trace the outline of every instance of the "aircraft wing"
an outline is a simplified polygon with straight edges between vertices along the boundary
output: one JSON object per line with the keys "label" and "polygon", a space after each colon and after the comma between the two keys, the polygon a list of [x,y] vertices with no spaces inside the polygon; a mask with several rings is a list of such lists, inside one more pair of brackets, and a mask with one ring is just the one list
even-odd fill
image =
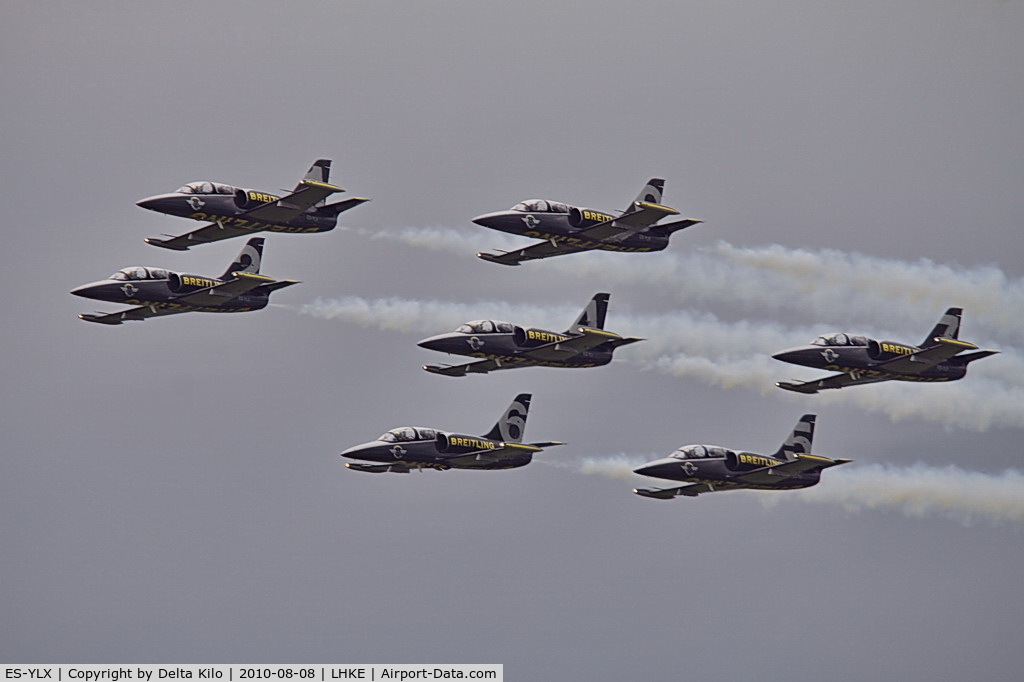
{"label": "aircraft wing", "polygon": [[259,286],[277,283],[273,278],[258,274],[237,272],[232,274],[233,279],[228,280],[215,286],[198,290],[174,299],[174,303],[184,303],[194,306],[221,306],[225,301],[236,297]]}
{"label": "aircraft wing", "polygon": [[477,257],[487,261],[507,265],[518,265],[522,262],[532,260],[541,259],[583,251],[596,248],[597,244],[590,246],[582,246],[551,240],[544,240],[523,248],[512,251],[499,253],[478,253]]}
{"label": "aircraft wing", "polygon": [[569,339],[538,346],[522,352],[523,357],[536,360],[547,361],[561,361],[609,341],[624,339],[620,335],[603,330],[585,327],[578,327],[577,332],[581,335],[570,337]]}
{"label": "aircraft wing", "polygon": [[356,471],[371,473],[384,473],[388,472],[399,473],[410,473],[410,468],[402,463],[388,464],[370,464],[351,462],[347,462],[346,467]]}
{"label": "aircraft wing", "polygon": [[754,470],[734,477],[730,480],[739,487],[759,487],[770,486],[784,479],[815,469],[821,469],[850,462],[845,459],[834,460],[824,457],[806,454],[796,454],[796,459],[780,464]]}
{"label": "aircraft wing", "polygon": [[935,340],[938,345],[907,355],[896,358],[879,364],[876,368],[885,371],[893,371],[906,374],[916,374],[947,360],[966,350],[977,350],[977,345],[955,339],[936,336]]}
{"label": "aircraft wing", "polygon": [[[502,447],[486,450],[481,450],[465,454],[458,454],[446,460],[450,463],[464,466],[483,465],[490,464],[505,459],[506,455],[518,452],[540,452],[543,448],[538,445],[518,443],[504,443]],[[550,446],[561,444],[552,442],[543,444]]]}
{"label": "aircraft wing", "polygon": [[889,380],[885,377],[869,375],[858,372],[840,373],[807,382],[777,382],[776,386],[788,390],[808,394],[813,394],[825,389],[836,389],[848,386],[879,382]]}
{"label": "aircraft wing", "polygon": [[[246,218],[265,223],[286,223],[329,195],[344,190],[337,186],[312,180],[303,180],[293,192],[273,202],[263,204],[236,216],[236,218]],[[247,235],[266,230],[257,223],[252,226],[226,225],[214,221],[182,235],[166,239],[146,238],[147,243],[169,249],[183,251],[195,245],[217,241],[243,235]],[[360,199],[351,199],[351,205],[346,205],[338,211],[346,210],[366,200]]]}
{"label": "aircraft wing", "polygon": [[665,489],[653,488],[636,488],[632,491],[638,495],[658,499],[670,499],[679,495],[694,497],[703,493],[714,492],[719,488],[714,485],[707,483],[697,483],[688,485]]}
{"label": "aircraft wing", "polygon": [[429,372],[446,376],[459,377],[463,377],[470,373],[477,373],[484,374],[491,371],[515,367],[520,365],[503,364],[501,361],[494,359],[488,359],[466,364],[453,366],[451,365],[424,365],[423,369]]}
{"label": "aircraft wing", "polygon": [[144,240],[147,244],[178,251],[184,251],[195,245],[213,242],[242,235],[249,235],[261,231],[265,228],[256,227],[240,227],[236,225],[229,226],[218,223],[209,223],[203,226],[185,234],[164,239],[152,237]]}
{"label": "aircraft wing", "polygon": [[275,223],[285,223],[291,220],[328,196],[337,192],[343,192],[343,188],[327,183],[307,179],[301,181],[295,191],[273,202],[267,203],[240,214],[239,217],[250,218],[260,221]]}
{"label": "aircraft wing", "polygon": [[130,308],[120,312],[107,314],[101,313],[91,314],[85,313],[78,315],[81,320],[110,325],[118,325],[126,321],[144,320],[150,317],[161,316],[180,313],[189,312],[189,308],[177,308],[168,306],[164,304],[159,304],[148,306],[141,306]]}

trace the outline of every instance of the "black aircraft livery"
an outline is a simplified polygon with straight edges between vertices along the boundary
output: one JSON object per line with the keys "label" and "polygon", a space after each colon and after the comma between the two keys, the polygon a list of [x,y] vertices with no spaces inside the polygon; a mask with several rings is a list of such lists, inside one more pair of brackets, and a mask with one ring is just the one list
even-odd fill
{"label": "black aircraft livery", "polygon": [[454,332],[430,337],[417,342],[419,346],[433,350],[484,359],[461,365],[424,365],[423,370],[448,376],[461,377],[471,373],[481,374],[496,370],[536,366],[568,368],[592,367],[609,364],[617,347],[643,340],[631,337],[626,338],[604,330],[609,293],[597,293],[567,331],[560,333],[546,330],[520,327],[508,322],[489,320],[477,320],[460,325]]}
{"label": "black aircraft livery", "polygon": [[636,488],[633,492],[641,496],[659,499],[670,499],[677,496],[693,497],[703,493],[742,489],[778,490],[804,488],[818,484],[823,469],[847,463],[847,459],[833,459],[811,454],[816,415],[807,414],[802,416],[788,438],[774,454],[766,455],[734,450],[712,445],[688,445],[680,448],[667,457],[650,462],[635,470],[637,474],[671,480],[688,482],[690,485],[668,488]]}
{"label": "black aircraft livery", "polygon": [[962,308],[949,308],[932,330],[919,345],[877,340],[862,336],[839,333],[820,336],[808,345],[782,351],[773,355],[776,360],[836,372],[820,379],[804,382],[777,382],[777,386],[787,390],[810,394],[826,389],[835,389],[855,385],[893,380],[921,382],[946,382],[963,378],[970,362],[998,353],[993,350],[978,350],[978,346],[958,339]]}
{"label": "black aircraft livery", "polygon": [[234,261],[219,278],[180,273],[161,268],[133,266],[119,270],[103,280],[84,285],[71,291],[75,296],[136,306],[117,313],[80,314],[80,319],[115,326],[127,320],[144,320],[150,317],[190,312],[244,312],[265,308],[273,291],[298,283],[293,280],[277,281],[259,273],[265,239],[258,237],[250,239]]}
{"label": "black aircraft livery", "polygon": [[558,442],[522,443],[531,398],[531,394],[519,394],[512,402],[492,429],[482,436],[459,434],[426,427],[400,427],[389,430],[375,440],[348,448],[341,453],[342,457],[370,461],[375,463],[349,462],[345,466],[356,471],[374,473],[408,473],[412,470],[486,469],[491,470],[516,468],[530,463],[534,454],[544,448],[562,444]]}
{"label": "black aircraft livery", "polygon": [[345,190],[328,182],[331,160],[321,159],[315,162],[291,192],[281,196],[272,193],[235,187],[219,183],[204,181],[188,183],[172,193],[150,197],[137,202],[141,207],[161,213],[202,221],[208,224],[184,235],[145,239],[146,243],[174,250],[186,250],[192,246],[262,231],[290,233],[313,233],[330,231],[336,227],[339,214],[369,200],[357,197],[330,204],[324,203],[327,196]]}
{"label": "black aircraft livery", "polygon": [[657,222],[665,217],[680,214],[677,210],[660,204],[665,180],[652,178],[625,211],[612,213],[571,206],[561,202],[538,199],[520,202],[509,210],[485,214],[472,219],[474,223],[492,229],[542,240],[526,247],[508,252],[476,254],[479,258],[499,264],[518,265],[522,262],[595,249],[622,252],[644,252],[659,251],[667,248],[672,233],[702,222],[698,220],[684,219],[663,223]]}

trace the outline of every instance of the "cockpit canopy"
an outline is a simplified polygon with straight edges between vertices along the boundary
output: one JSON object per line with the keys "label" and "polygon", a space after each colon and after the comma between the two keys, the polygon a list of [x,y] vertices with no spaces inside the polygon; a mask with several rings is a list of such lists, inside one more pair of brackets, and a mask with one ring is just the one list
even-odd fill
{"label": "cockpit canopy", "polygon": [[149,268],[136,266],[122,269],[109,276],[108,279],[122,281],[149,280],[164,280],[169,278],[169,273],[167,270],[158,268]]}
{"label": "cockpit canopy", "polygon": [[849,335],[845,333],[834,334],[819,336],[811,342],[811,345],[822,346],[868,346],[868,339],[862,336]]}
{"label": "cockpit canopy", "polygon": [[698,444],[699,445],[687,445],[678,449],[669,456],[676,459],[725,458],[731,451],[721,447]]}
{"label": "cockpit canopy", "polygon": [[545,200],[539,200],[531,199],[516,204],[511,210],[519,212],[530,213],[569,213],[569,207],[564,203]]}
{"label": "cockpit canopy", "polygon": [[205,194],[203,195],[217,194],[234,195],[235,188],[224,184],[205,181],[198,181],[189,183],[177,189],[174,193],[183,194]]}
{"label": "cockpit canopy", "polygon": [[502,333],[512,333],[514,330],[514,326],[508,322],[488,320],[476,320],[458,326],[455,330],[456,333],[475,334]]}
{"label": "cockpit canopy", "polygon": [[435,439],[437,434],[436,430],[428,428],[418,427],[399,427],[388,431],[381,435],[377,440],[390,443],[407,442],[429,440]]}

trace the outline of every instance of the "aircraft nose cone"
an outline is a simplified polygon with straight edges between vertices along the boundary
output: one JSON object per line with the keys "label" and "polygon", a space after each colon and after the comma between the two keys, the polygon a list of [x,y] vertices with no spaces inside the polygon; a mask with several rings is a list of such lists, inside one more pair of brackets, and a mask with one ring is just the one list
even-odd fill
{"label": "aircraft nose cone", "polygon": [[494,213],[493,212],[478,216],[472,219],[472,222],[483,227],[492,227],[499,221],[499,217],[504,214],[500,212]]}
{"label": "aircraft nose cone", "polygon": [[102,294],[106,291],[106,285],[102,282],[92,282],[72,289],[69,293],[78,296],[86,298],[100,298]]}
{"label": "aircraft nose cone", "polygon": [[786,349],[772,355],[774,359],[793,364],[809,365],[813,366],[817,363],[814,361],[819,360],[817,350],[801,347],[796,348]]}
{"label": "aircraft nose cone", "polygon": [[673,464],[678,465],[677,460],[667,459],[662,459],[651,462],[649,462],[638,468],[633,470],[635,474],[654,477],[664,477],[665,473],[667,467],[671,467]]}
{"label": "aircraft nose cone", "polygon": [[158,205],[160,197],[155,196],[153,197],[148,197],[136,202],[136,205],[143,208],[151,210],[156,210],[156,206]]}
{"label": "aircraft nose cone", "polygon": [[423,339],[416,344],[423,348],[438,351],[445,351],[447,345],[448,337],[447,335],[437,335]]}

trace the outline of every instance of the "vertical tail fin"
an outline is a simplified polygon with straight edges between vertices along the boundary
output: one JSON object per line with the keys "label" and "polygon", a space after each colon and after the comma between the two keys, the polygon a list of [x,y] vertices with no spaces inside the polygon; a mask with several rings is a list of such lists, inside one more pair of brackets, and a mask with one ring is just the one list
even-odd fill
{"label": "vertical tail fin", "polygon": [[945,313],[922,343],[920,347],[925,348],[935,345],[934,338],[939,337],[957,339],[961,320],[962,308],[950,307]]}
{"label": "vertical tail fin", "polygon": [[774,456],[789,461],[795,459],[795,454],[810,454],[812,446],[816,416],[815,414],[805,414],[800,419],[789,436],[779,449]]}
{"label": "vertical tail fin", "polygon": [[643,202],[657,204],[661,204],[664,185],[664,179],[652,178],[647,183],[638,195],[634,201],[627,209],[627,211],[632,210],[635,202]]}
{"label": "vertical tail fin", "polygon": [[523,438],[527,416],[531,399],[531,394],[518,394],[499,420],[489,432],[482,437],[489,439],[521,444]]}
{"label": "vertical tail fin", "polygon": [[[318,159],[311,166],[303,178],[305,180],[323,183],[329,183],[329,179],[332,160],[326,159]],[[302,187],[301,182],[296,188],[296,190]]]}
{"label": "vertical tail fin", "polygon": [[607,307],[610,296],[608,293],[596,293],[586,307],[567,331],[574,332],[577,327],[581,326],[599,329],[604,329],[605,320]]}
{"label": "vertical tail fin", "polygon": [[232,273],[239,272],[254,274],[258,274],[260,269],[263,249],[265,239],[262,237],[256,237],[249,240],[239,253],[235,260],[227,269],[221,277],[222,280],[230,277]]}

